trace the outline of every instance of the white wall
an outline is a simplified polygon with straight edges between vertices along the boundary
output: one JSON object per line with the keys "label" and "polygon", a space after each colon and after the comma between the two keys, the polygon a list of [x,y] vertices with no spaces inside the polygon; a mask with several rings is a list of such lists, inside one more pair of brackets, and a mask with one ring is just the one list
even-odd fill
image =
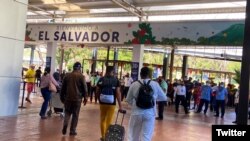
{"label": "white wall", "polygon": [[[26,20],[27,5],[22,4],[18,3],[13,0],[0,0],[0,20],[1,18],[0,27],[0,67],[1,65],[0,72],[0,116],[4,116],[17,115],[20,87],[21,73],[23,53],[24,43]],[[28,0],[19,0],[19,1],[27,4]]]}

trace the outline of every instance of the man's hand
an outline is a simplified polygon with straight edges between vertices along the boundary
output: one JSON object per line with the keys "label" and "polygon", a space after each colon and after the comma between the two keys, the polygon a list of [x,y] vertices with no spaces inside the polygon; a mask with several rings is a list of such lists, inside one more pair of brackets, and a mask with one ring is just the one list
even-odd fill
{"label": "man's hand", "polygon": [[83,103],[85,106],[87,103],[88,99],[86,98],[84,98]]}
{"label": "man's hand", "polygon": [[121,107],[123,106],[119,106],[119,111],[123,111],[125,110]]}
{"label": "man's hand", "polygon": [[119,107],[119,112],[125,114],[126,114],[126,110],[124,110],[120,108]]}

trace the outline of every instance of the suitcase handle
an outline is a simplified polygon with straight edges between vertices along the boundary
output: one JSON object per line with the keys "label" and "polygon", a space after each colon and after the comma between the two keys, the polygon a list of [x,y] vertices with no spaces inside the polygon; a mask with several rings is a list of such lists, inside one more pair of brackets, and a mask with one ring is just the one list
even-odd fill
{"label": "suitcase handle", "polygon": [[126,114],[126,110],[118,110],[116,119],[115,124],[117,124],[117,120],[120,112],[121,113],[123,114],[123,115],[121,123],[122,126],[123,122],[124,116]]}

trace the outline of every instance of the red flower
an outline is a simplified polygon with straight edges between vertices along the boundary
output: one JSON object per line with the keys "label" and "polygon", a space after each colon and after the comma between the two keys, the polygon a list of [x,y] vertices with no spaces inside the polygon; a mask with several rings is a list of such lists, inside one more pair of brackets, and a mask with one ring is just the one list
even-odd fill
{"label": "red flower", "polygon": [[149,39],[144,43],[147,44],[151,44],[151,41]]}
{"label": "red flower", "polygon": [[128,25],[129,28],[133,26],[132,25],[130,22]]}
{"label": "red flower", "polygon": [[132,41],[133,44],[139,44],[139,39],[138,38],[134,38]]}
{"label": "red flower", "polygon": [[143,30],[139,31],[139,36],[142,37],[144,36],[146,32],[145,29],[141,29]]}
{"label": "red flower", "polygon": [[30,36],[25,36],[25,41],[31,41],[29,37]]}

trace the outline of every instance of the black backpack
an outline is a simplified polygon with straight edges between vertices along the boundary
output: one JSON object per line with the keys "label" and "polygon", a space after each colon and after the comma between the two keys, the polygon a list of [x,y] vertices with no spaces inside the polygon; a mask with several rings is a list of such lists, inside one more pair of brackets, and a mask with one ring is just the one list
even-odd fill
{"label": "black backpack", "polygon": [[118,80],[114,77],[103,77],[103,79],[102,77],[98,83],[99,86],[101,86],[101,89],[100,102],[105,103],[114,103],[115,99],[115,93],[114,93],[117,86],[117,82]]}
{"label": "black backpack", "polygon": [[137,99],[136,98],[136,103],[137,107],[144,109],[149,109],[154,107],[155,103],[154,104],[153,90],[151,86],[149,85],[150,81],[150,79],[147,84],[145,83],[143,84],[142,82],[138,81],[141,85],[139,89],[139,93]]}

